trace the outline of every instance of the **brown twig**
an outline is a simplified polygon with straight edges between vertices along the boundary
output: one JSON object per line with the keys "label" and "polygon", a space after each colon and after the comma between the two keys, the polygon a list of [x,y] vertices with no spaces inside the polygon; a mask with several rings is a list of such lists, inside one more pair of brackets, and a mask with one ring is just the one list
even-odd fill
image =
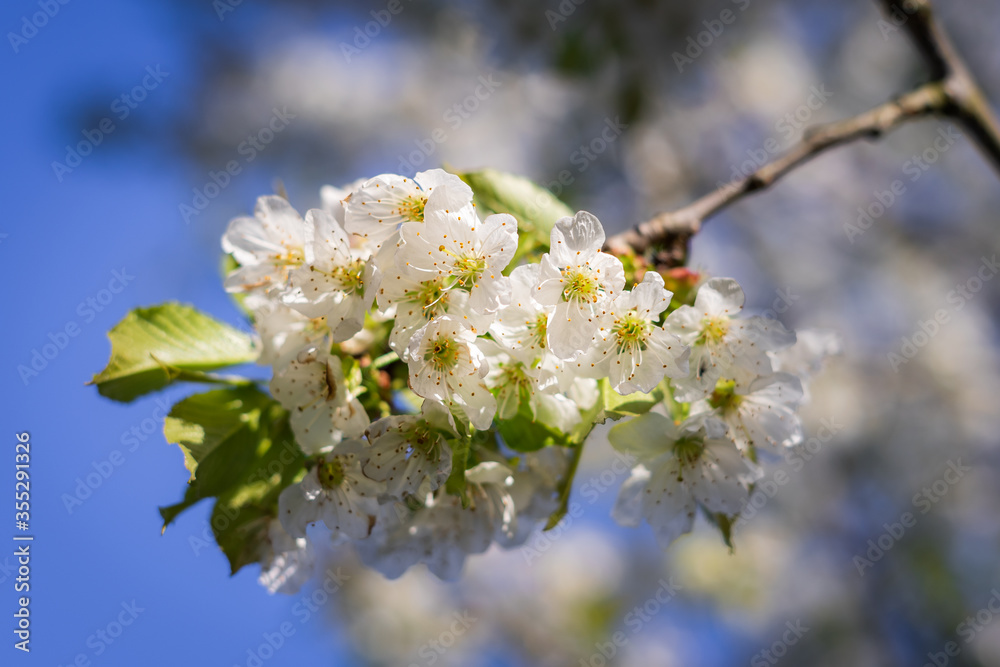
{"label": "brown twig", "polygon": [[619,256],[632,254],[643,255],[655,249],[653,261],[657,266],[674,266],[684,262],[690,240],[700,229],[703,222],[728,206],[753,193],[767,188],[793,169],[834,147],[860,139],[877,139],[890,130],[908,121],[932,115],[954,118],[963,127],[996,169],[1000,170],[1000,126],[984,95],[933,16],[929,0],[876,0],[887,14],[903,26],[927,62],[933,80],[916,88],[896,99],[848,119],[816,127],[806,131],[801,141],[787,153],[744,178],[736,180],[675,211],[662,213],[632,229],[608,238],[605,249]]}

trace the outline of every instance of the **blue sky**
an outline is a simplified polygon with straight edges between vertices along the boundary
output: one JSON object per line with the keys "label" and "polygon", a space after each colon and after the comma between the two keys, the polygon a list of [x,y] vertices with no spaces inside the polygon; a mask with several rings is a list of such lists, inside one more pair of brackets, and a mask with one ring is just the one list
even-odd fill
{"label": "blue sky", "polygon": [[[153,3],[50,3],[59,10],[34,33],[23,24],[41,10],[37,2],[5,2],[0,15],[4,36],[0,59],[7,95],[2,107],[5,153],[2,181],[9,209],[0,224],[0,272],[7,283],[0,343],[3,354],[3,471],[4,498],[13,495],[15,433],[31,433],[31,602],[32,636],[30,657],[13,649],[9,630],[0,653],[3,664],[113,665],[246,664],[248,649],[263,643],[262,634],[291,621],[295,632],[272,662],[287,664],[339,649],[328,624],[291,615],[298,598],[268,597],[249,570],[230,580],[224,559],[214,546],[195,553],[189,539],[205,530],[208,504],[197,507],[161,537],[156,507],[179,499],[186,477],[179,452],[162,442],[162,404],[148,397],[127,405],[111,403],[83,384],[108,361],[109,345],[105,334],[129,309],[173,299],[190,303],[232,323],[238,318],[218,280],[218,230],[232,212],[221,199],[188,226],[179,215],[178,204],[192,197],[192,168],[176,156],[138,146],[173,105],[182,104],[198,75],[175,21]],[[8,526],[0,535],[0,612],[9,619],[17,604],[6,562],[13,563],[14,508],[7,506]],[[236,180],[226,197],[252,206],[252,192],[266,189],[272,175],[249,170]],[[67,144],[83,142],[85,130],[102,141],[70,173],[55,174],[52,161],[65,162]],[[84,124],[72,113],[81,99],[100,109],[102,97],[115,130],[104,136],[99,119]],[[17,366],[31,367],[33,353],[50,343],[50,334],[62,347],[36,375],[21,376]],[[65,500],[89,474],[110,469],[82,503],[67,509]],[[160,68],[160,81],[147,77],[146,98],[131,108],[119,97],[142,83],[148,68]],[[7,33],[30,35],[25,44]],[[130,621],[117,638],[119,621]],[[216,18],[206,3],[207,21]],[[97,632],[110,632],[107,644]]]}

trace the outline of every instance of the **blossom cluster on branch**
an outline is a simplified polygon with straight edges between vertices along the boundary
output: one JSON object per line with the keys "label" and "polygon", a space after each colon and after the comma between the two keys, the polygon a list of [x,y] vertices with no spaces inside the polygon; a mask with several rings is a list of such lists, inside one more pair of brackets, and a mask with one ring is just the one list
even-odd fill
{"label": "blossom cluster on branch", "polygon": [[518,219],[507,213],[479,214],[473,189],[455,174],[430,169],[411,178],[387,174],[345,187],[323,189],[323,207],[300,215],[283,197],[260,197],[254,216],[232,220],[222,243],[237,265],[225,280],[226,289],[240,294],[260,336],[260,362],[273,366],[270,394],[287,410],[295,441],[311,461],[302,477],[281,492],[261,580],[273,590],[294,590],[307,576],[312,556],[306,527],[322,521],[336,542],[352,542],[364,562],[393,578],[420,561],[442,579],[458,578],[467,555],[482,552],[495,542],[507,548],[521,544],[568,498],[573,460],[594,424],[609,417],[631,417],[610,430],[611,444],[636,458],[636,465],[622,489],[613,515],[627,526],[646,519],[664,546],[691,527],[698,506],[720,518],[737,516],[759,471],[756,449],[792,447],[803,439],[798,407],[807,373],[835,345],[828,336],[809,332],[800,341],[774,319],[740,316],[744,293],[733,279],[709,279],[680,304],[655,270],[638,277],[615,256],[602,251],[606,238],[599,219],[584,211],[556,220],[547,239],[533,247],[518,236]]}

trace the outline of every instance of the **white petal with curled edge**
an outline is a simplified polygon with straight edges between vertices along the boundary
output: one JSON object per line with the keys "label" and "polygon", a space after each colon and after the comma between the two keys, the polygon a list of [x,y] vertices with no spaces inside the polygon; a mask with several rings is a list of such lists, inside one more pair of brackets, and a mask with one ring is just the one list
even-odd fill
{"label": "white petal with curled edge", "polygon": [[678,435],[678,430],[671,419],[655,412],[648,413],[629,419],[612,427],[608,434],[609,441],[616,450],[633,455],[644,461],[655,459],[664,454],[669,452]]}
{"label": "white petal with curled edge", "polygon": [[744,292],[736,280],[729,278],[720,278],[710,279],[699,288],[694,305],[695,309],[710,316],[727,315],[731,317],[735,316],[742,310],[745,300]]}
{"label": "white petal with curled edge", "polygon": [[605,233],[602,225],[596,216],[586,211],[579,211],[572,218],[566,217],[557,220],[553,227],[551,234],[551,251],[558,256],[572,257],[578,254],[589,254],[597,252],[603,247],[605,240]]}

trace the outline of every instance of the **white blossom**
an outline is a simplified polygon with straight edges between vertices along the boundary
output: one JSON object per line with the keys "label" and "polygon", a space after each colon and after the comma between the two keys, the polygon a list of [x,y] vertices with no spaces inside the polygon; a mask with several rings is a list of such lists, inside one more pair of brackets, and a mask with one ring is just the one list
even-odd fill
{"label": "white blossom", "polygon": [[345,438],[356,438],[362,435],[370,423],[364,408],[346,385],[339,357],[332,356],[322,348],[310,347],[300,351],[296,357],[285,366],[277,370],[270,384],[271,393],[290,413],[290,424],[300,447],[306,454],[315,454],[329,449]]}
{"label": "white blossom", "polygon": [[797,410],[803,399],[802,385],[796,376],[786,373],[777,373],[754,380],[748,387],[740,389],[731,381],[720,381],[711,396],[691,405],[692,414],[710,413],[725,422],[729,428],[729,436],[743,451],[752,447],[767,447],[774,449],[793,446],[801,442],[803,435],[802,426]]}
{"label": "white blossom", "polygon": [[368,460],[363,469],[367,476],[386,485],[386,494],[399,500],[405,496],[435,491],[447,478],[451,470],[452,451],[446,440],[445,434],[455,437],[447,408],[433,400],[425,400],[420,415],[389,416],[378,420],[371,424],[366,434],[369,442]]}
{"label": "white blossom", "polygon": [[362,187],[367,179],[360,179],[340,187],[329,185],[322,186],[320,191],[321,201],[321,208],[336,219],[342,226],[345,222],[346,211],[345,211],[344,200],[348,198],[352,193]]}
{"label": "white blossom", "polygon": [[470,291],[470,309],[481,312],[494,312],[510,299],[510,280],[501,273],[513,258],[518,242],[516,218],[508,214],[494,214],[481,221],[472,206],[462,210],[427,210],[423,225],[404,225],[401,230],[402,245],[396,253],[396,263],[414,269],[420,273],[446,277],[447,287],[460,287]]}
{"label": "white blossom", "polygon": [[819,373],[828,357],[841,354],[842,348],[842,340],[836,332],[814,329],[804,329],[796,332],[796,342],[791,346],[778,351],[769,353],[774,370],[791,373],[797,376],[802,383],[802,404],[808,403],[810,397],[808,382],[813,376]]}
{"label": "white blossom", "polygon": [[329,334],[329,328],[324,318],[310,318],[276,300],[260,292],[247,295],[243,305],[252,311],[253,323],[260,342],[260,354],[257,360],[258,364],[280,367],[285,365],[306,347],[323,345]]}
{"label": "white blossom", "polygon": [[326,455],[313,467],[299,483],[286,488],[279,497],[279,517],[284,528],[292,537],[301,538],[306,536],[306,526],[320,520],[331,530],[334,537],[344,536],[356,540],[363,539],[369,535],[374,516],[378,510],[377,497],[385,490],[385,485],[369,478],[363,474],[362,469],[365,444],[358,440],[349,440],[341,443],[337,450]]}
{"label": "white blossom", "polygon": [[[600,220],[584,210],[555,222],[548,251],[537,262],[511,267],[519,242],[517,217],[504,213],[480,219],[470,187],[455,175],[436,168],[409,178],[390,173],[321,192],[322,206],[301,217],[281,196],[260,197],[253,216],[231,221],[222,244],[240,266],[226,278],[226,290],[237,293],[258,334],[259,363],[273,366],[270,393],[287,411],[296,443],[310,458],[303,478],[279,494],[277,519],[260,518],[255,557],[261,564],[260,582],[271,592],[295,592],[309,576],[315,559],[306,528],[322,520],[337,544],[351,542],[364,563],[393,579],[420,562],[442,580],[457,580],[469,555],[481,553],[495,543],[507,549],[521,544],[557,511],[572,480],[570,447],[506,441],[519,431],[504,428],[504,421],[529,419],[561,434],[584,434],[604,406],[603,379],[622,396],[666,386],[689,418],[675,423],[663,401],[647,413],[611,427],[607,439],[635,465],[616,500],[612,516],[626,526],[649,522],[663,547],[691,529],[697,510],[734,517],[746,503],[749,485],[762,474],[755,464],[757,449],[792,447],[804,438],[797,410],[806,398],[803,384],[840,345],[833,335],[806,331],[798,339],[775,320],[741,316],[745,296],[735,280],[717,277],[700,286],[693,306],[683,306],[666,316],[672,296],[659,273],[651,270],[628,292],[623,262],[602,250],[606,239]],[[386,415],[372,422],[358,398],[365,392],[366,404]],[[453,471],[454,448],[464,468]],[[694,285],[690,272],[680,284]]]}
{"label": "white blossom", "polygon": [[702,505],[709,511],[733,516],[739,512],[748,496],[747,486],[757,475],[756,469],[725,436],[725,425],[713,419],[692,419],[678,427],[670,418],[653,411],[614,426],[609,433],[609,440],[617,450],[636,456],[639,462],[621,488],[612,516],[622,525],[637,526],[643,518],[651,525],[661,546],[665,548],[679,536],[691,530],[698,504]]}
{"label": "white blossom", "polygon": [[501,419],[511,419],[516,415],[522,400],[527,402],[533,417],[537,415],[539,404],[543,396],[554,394],[558,391],[558,379],[553,371],[539,366],[524,349],[517,352],[505,349],[494,341],[485,340],[479,343],[479,347],[487,356],[489,371],[485,378],[487,384],[497,397],[498,409],[497,416]]}
{"label": "white blossom", "polygon": [[580,375],[596,378],[609,377],[612,388],[623,396],[634,392],[650,392],[665,377],[682,377],[688,375],[688,358],[690,351],[678,337],[656,324],[662,312],[669,306],[672,293],[664,289],[664,279],[654,271],[647,271],[642,282],[629,291],[620,293],[596,317],[597,329],[590,347],[575,363]]}
{"label": "white blossom", "polygon": [[413,270],[403,269],[385,277],[379,286],[377,300],[384,313],[394,313],[394,323],[389,342],[391,348],[405,361],[409,361],[409,347],[417,331],[424,327],[435,318],[446,315],[461,322],[476,335],[486,332],[493,318],[492,314],[474,311],[469,304],[469,293],[462,290],[449,288],[447,276],[439,275],[428,277]]}
{"label": "white blossom", "polygon": [[459,211],[472,205],[472,190],[458,177],[439,169],[419,172],[413,179],[393,174],[383,174],[367,181],[344,201],[346,230],[361,237],[378,246],[395,235],[400,225],[407,223],[423,223],[427,211],[444,210]]}
{"label": "white blossom", "polygon": [[510,273],[511,295],[509,303],[498,311],[495,320],[490,326],[490,332],[499,343],[511,351],[525,351],[517,356],[534,360],[541,356],[548,348],[548,334],[549,320],[555,310],[555,306],[544,306],[536,300],[535,295],[541,268],[539,264],[525,264],[517,267]]}
{"label": "white blossom", "polygon": [[262,546],[264,552],[261,558],[261,573],[257,581],[271,593],[295,594],[312,575],[315,564],[314,550],[306,537],[294,538],[284,529],[279,520],[271,518],[267,525],[267,537]]}
{"label": "white blossom", "polygon": [[225,252],[231,253],[240,266],[228,275],[225,281],[226,290],[232,292],[244,292],[258,289],[266,291],[282,291],[286,289],[290,270],[302,264],[305,258],[304,246],[305,242],[304,222],[300,216],[284,198],[276,196],[263,196],[257,200],[254,217],[240,217],[231,221],[222,239],[222,246]]}
{"label": "white blossom", "polygon": [[513,475],[513,481],[509,491],[515,507],[517,520],[514,532],[498,538],[499,543],[507,548],[525,543],[538,527],[548,521],[549,517],[559,508],[558,488],[568,469],[570,456],[568,448],[552,446],[522,455],[522,465]]}
{"label": "white blossom", "polygon": [[285,296],[285,303],[309,317],[326,317],[331,329],[334,342],[343,342],[363,329],[365,316],[374,299],[375,267],[368,250],[352,248],[346,233],[329,213],[318,209],[307,211],[305,222],[305,263],[290,273],[290,283],[295,290]]}
{"label": "white blossom", "polygon": [[476,345],[476,335],[461,322],[448,314],[434,319],[413,335],[409,350],[409,382],[414,392],[425,398],[460,407],[465,413],[472,425],[479,429],[489,429],[497,408],[496,400],[483,380],[489,369],[483,353]]}
{"label": "white blossom", "polygon": [[598,326],[597,318],[604,306],[624,288],[625,281],[624,270],[620,260],[601,251],[606,237],[599,219],[584,211],[580,211],[572,218],[566,217],[557,221],[552,229],[550,251],[542,256],[539,282],[536,288],[536,299],[540,304],[556,306],[548,324],[548,338],[551,350],[561,358],[572,358],[587,348]]}
{"label": "white blossom", "polygon": [[737,318],[744,305],[744,294],[737,281],[727,278],[713,278],[700,287],[693,306],[683,305],[667,317],[664,327],[691,348],[689,377],[674,382],[676,399],[687,402],[694,401],[711,393],[720,378],[733,379],[738,387],[745,387],[755,379],[773,372],[769,353],[791,345],[795,339],[795,334],[786,330],[780,322],[761,317]]}
{"label": "white blossom", "polygon": [[362,560],[388,577],[398,577],[411,565],[421,562],[440,579],[453,582],[460,577],[467,556],[484,552],[496,538],[512,539],[517,532],[515,506],[508,490],[513,482],[511,470],[499,463],[488,461],[466,470],[468,507],[463,507],[462,498],[439,491],[414,511],[408,512],[399,504],[383,509],[378,518],[372,537],[356,545]]}

